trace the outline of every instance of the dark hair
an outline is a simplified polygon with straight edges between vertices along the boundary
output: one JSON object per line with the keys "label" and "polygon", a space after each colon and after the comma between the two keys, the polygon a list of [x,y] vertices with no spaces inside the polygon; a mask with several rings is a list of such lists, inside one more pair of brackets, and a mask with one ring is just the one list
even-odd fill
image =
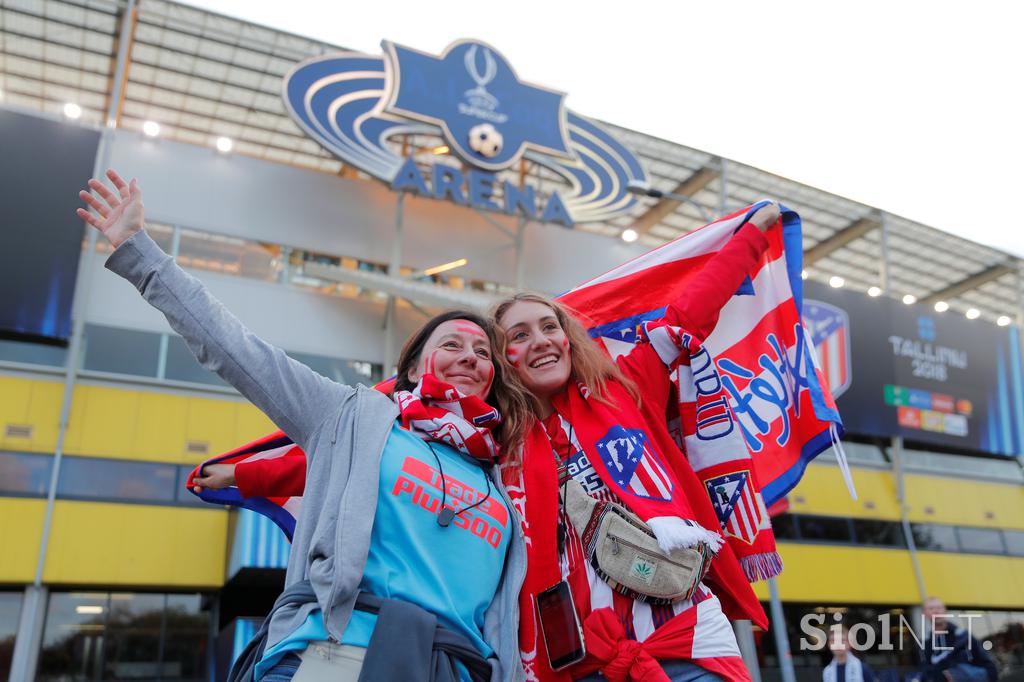
{"label": "dark hair", "polygon": [[396,374],[395,390],[412,391],[417,384],[408,377],[419,361],[427,341],[439,325],[452,320],[463,320],[478,325],[488,337],[494,371],[494,375],[489,394],[483,397],[487,403],[498,409],[502,416],[502,423],[496,434],[502,446],[504,454],[520,445],[528,427],[532,422],[532,399],[508,364],[506,357],[504,335],[499,334],[493,322],[481,315],[469,310],[452,310],[433,317],[415,332],[405,343],[399,356]]}

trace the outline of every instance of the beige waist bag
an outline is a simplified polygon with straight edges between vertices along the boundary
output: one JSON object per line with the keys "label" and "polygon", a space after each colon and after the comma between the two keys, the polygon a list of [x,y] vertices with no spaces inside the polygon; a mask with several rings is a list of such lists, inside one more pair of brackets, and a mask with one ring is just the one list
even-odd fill
{"label": "beige waist bag", "polygon": [[668,604],[690,598],[698,582],[703,578],[712,555],[708,547],[702,543],[694,548],[676,549],[667,554],[662,551],[651,528],[634,514],[621,505],[598,500],[588,495],[579,483],[570,478],[565,485],[565,505],[566,511],[583,544],[584,550],[596,573],[616,591],[631,598],[653,604]]}

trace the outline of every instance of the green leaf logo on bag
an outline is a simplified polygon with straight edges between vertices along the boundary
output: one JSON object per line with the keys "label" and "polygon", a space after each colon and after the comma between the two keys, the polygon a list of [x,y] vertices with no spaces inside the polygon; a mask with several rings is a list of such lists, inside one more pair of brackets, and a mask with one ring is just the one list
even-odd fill
{"label": "green leaf logo on bag", "polygon": [[630,569],[630,575],[639,579],[646,584],[651,584],[656,570],[656,565],[652,562],[639,554],[635,554]]}

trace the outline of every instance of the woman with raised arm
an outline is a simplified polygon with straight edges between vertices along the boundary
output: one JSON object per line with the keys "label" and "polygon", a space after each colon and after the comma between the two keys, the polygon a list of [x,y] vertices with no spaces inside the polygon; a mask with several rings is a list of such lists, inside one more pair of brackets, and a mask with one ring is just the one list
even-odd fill
{"label": "woman with raised arm", "polygon": [[254,335],[152,241],[145,231],[142,193],[136,181],[125,182],[116,172],[107,171],[114,190],[94,178],[79,196],[95,213],[79,208],[78,216],[101,231],[115,248],[105,267],[131,282],[148,302],[164,314],[204,367],[217,373],[265,413],[306,452],[308,465],[302,509],[295,531],[284,592],[264,626],[263,645],[252,646],[232,672],[233,679],[284,680],[523,680],[517,640],[517,597],[525,570],[525,548],[503,485],[494,468],[501,447],[516,448],[530,414],[528,398],[505,368],[501,343],[491,323],[472,312],[454,311],[433,318],[410,338],[401,352],[395,394],[391,397],[364,386],[352,387],[328,380]]}
{"label": "woman with raised arm", "polygon": [[674,399],[669,375],[684,354],[695,352],[716,324],[720,310],[750,273],[769,244],[763,233],[779,219],[779,207],[770,203],[759,210],[701,270],[661,320],[640,330],[640,341],[630,353],[612,361],[565,306],[543,296],[519,293],[496,306],[493,317],[506,336],[508,357],[520,380],[534,397],[536,422],[526,438],[521,460],[503,462],[503,473],[528,537],[528,570],[521,601],[521,647],[530,678],[540,680],[648,680],[749,679],[722,604],[734,615],[764,623],[764,615],[734,554],[718,535],[719,522],[705,490],[666,427],[666,411]]}

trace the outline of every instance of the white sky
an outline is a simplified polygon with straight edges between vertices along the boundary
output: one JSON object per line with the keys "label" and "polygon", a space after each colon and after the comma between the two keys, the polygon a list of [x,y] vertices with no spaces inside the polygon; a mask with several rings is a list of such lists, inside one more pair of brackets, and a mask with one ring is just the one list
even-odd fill
{"label": "white sky", "polygon": [[296,0],[187,0],[190,4],[377,55],[383,38],[435,53],[457,38],[481,38],[503,53],[521,78],[567,92],[567,105],[579,113],[730,158],[1024,256],[1024,216],[1017,204],[1024,186],[1024,3],[1010,1],[936,2],[901,0],[850,2],[759,2],[708,0],[700,2],[512,0],[497,2],[387,0],[379,3]]}

